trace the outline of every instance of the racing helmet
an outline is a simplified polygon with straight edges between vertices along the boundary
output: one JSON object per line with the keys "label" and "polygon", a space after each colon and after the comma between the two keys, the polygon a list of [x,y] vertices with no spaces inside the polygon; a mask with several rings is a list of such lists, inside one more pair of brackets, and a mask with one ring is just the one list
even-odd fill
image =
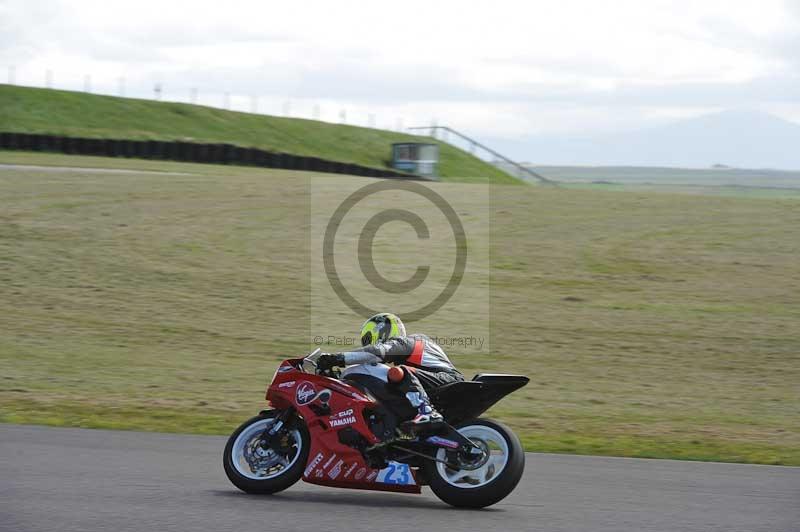
{"label": "racing helmet", "polygon": [[363,346],[387,341],[389,338],[405,336],[406,332],[404,325],[398,316],[390,313],[380,313],[372,316],[362,325],[360,338]]}

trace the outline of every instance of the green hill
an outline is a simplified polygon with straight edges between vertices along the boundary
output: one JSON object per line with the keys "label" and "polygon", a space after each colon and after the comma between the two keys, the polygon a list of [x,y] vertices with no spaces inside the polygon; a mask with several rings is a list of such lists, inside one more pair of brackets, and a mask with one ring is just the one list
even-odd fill
{"label": "green hill", "polygon": [[[95,138],[114,138],[160,140],[190,140],[200,142],[223,142],[281,152],[311,156],[375,167],[387,167],[390,155],[390,146],[393,142],[412,141],[428,141],[432,139],[388,131],[302,119],[251,114],[182,103],[162,102],[88,94],[77,92],[0,85],[0,130],[9,132],[38,133]],[[440,175],[443,181],[510,183],[520,183],[517,179],[466,152],[445,143],[440,143]]]}

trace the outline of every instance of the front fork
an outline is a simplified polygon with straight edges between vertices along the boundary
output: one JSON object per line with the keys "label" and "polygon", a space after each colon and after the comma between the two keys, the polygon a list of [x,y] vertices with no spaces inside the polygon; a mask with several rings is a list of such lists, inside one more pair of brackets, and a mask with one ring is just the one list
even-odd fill
{"label": "front fork", "polygon": [[[296,411],[292,405],[286,409],[278,411],[278,415],[273,418],[273,422],[270,426],[266,428],[262,434],[260,444],[262,448],[274,448],[280,445],[280,440],[283,431],[292,427],[296,419],[295,415]],[[263,410],[259,415],[266,415],[275,411]]]}

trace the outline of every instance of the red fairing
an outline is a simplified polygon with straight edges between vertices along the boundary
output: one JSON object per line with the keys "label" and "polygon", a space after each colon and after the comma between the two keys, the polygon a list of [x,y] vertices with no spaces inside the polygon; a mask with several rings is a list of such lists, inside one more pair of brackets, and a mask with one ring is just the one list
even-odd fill
{"label": "red fairing", "polygon": [[381,470],[369,468],[358,450],[340,442],[338,432],[349,427],[356,431],[371,445],[380,441],[370,430],[364,417],[364,410],[378,406],[373,400],[346,383],[326,377],[303,372],[296,368],[302,360],[287,360],[278,368],[266,395],[273,407],[280,409],[294,406],[307,425],[311,439],[311,447],[303,477],[306,482],[329,486],[362,489],[417,493],[421,491],[414,471],[406,464],[391,462],[388,467]]}

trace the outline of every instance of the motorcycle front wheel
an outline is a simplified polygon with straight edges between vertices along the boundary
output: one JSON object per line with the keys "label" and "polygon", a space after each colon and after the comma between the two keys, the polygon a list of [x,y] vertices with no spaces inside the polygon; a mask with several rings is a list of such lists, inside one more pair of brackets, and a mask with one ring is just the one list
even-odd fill
{"label": "motorcycle front wheel", "polygon": [[269,437],[268,432],[276,421],[278,411],[266,411],[242,424],[229,438],[223,454],[223,466],[226,474],[231,482],[242,491],[253,494],[267,494],[274,493],[287,489],[301,478],[309,454],[310,438],[308,431],[302,420],[298,419],[288,428],[282,428],[275,436]]}
{"label": "motorcycle front wheel", "polygon": [[495,504],[511,493],[518,483],[524,471],[525,455],[521,444],[517,436],[501,423],[488,419],[476,419],[459,424],[455,427],[458,432],[477,444],[483,452],[476,455],[466,455],[462,453],[441,449],[437,452],[437,458],[441,460],[445,459],[460,466],[457,471],[440,462],[426,461],[426,467],[432,491],[443,501],[455,507],[480,508]]}

